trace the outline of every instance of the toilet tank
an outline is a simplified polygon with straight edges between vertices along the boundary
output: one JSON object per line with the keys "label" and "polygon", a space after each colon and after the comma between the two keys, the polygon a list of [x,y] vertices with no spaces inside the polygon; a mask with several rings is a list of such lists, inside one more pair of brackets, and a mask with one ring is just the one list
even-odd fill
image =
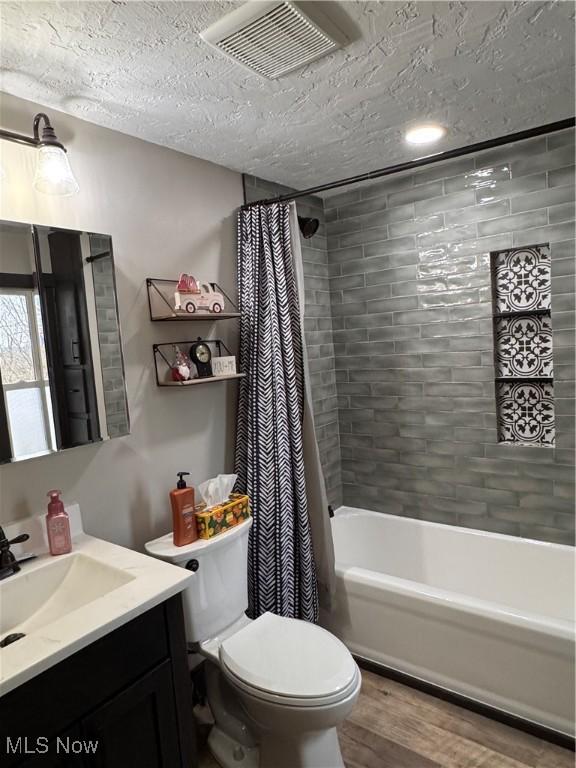
{"label": "toilet tank", "polygon": [[187,640],[191,642],[201,642],[213,638],[243,615],[248,605],[247,576],[248,536],[252,522],[250,518],[226,532],[208,540],[197,540],[191,544],[178,547],[174,545],[171,533],[147,543],[145,547],[149,554],[178,566],[188,568],[194,575],[191,584],[182,594]]}

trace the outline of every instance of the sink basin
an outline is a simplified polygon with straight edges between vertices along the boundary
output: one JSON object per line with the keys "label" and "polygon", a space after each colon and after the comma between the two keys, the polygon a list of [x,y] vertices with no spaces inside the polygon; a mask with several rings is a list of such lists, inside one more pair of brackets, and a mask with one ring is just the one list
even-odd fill
{"label": "sink basin", "polygon": [[70,521],[73,549],[70,554],[53,557],[49,554],[44,515],[28,518],[2,526],[8,540],[26,532],[30,537],[26,542],[14,545],[13,552],[17,558],[33,552],[37,555],[36,559],[23,562],[20,571],[0,581],[0,697],[185,589],[194,577],[194,573],[84,533],[79,507],[71,504],[67,509]]}
{"label": "sink basin", "polygon": [[19,632],[27,635],[100,598],[133,580],[133,575],[86,555],[76,553],[56,559],[49,559],[36,566],[24,564],[19,573],[0,582],[0,641],[4,635]]}

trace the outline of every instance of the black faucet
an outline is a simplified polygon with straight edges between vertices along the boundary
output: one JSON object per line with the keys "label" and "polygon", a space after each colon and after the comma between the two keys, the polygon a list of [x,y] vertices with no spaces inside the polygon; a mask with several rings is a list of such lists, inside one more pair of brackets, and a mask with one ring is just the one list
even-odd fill
{"label": "black faucet", "polygon": [[19,535],[12,540],[8,540],[2,528],[0,526],[0,580],[3,579],[20,571],[20,566],[14,555],[10,550],[11,545],[25,542],[30,538],[28,534],[24,533]]}

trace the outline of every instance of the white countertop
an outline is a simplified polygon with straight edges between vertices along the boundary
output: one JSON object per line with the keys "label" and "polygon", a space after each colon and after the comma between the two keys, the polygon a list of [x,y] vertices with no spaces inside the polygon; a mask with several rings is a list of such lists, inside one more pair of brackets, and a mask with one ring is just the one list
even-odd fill
{"label": "white countertop", "polygon": [[[38,583],[40,569],[49,567],[52,563],[79,555],[123,573],[126,580],[106,593],[48,622],[29,630],[23,638],[0,650],[0,697],[8,692],[186,588],[194,575],[185,569],[168,564],[157,559],[82,533],[79,512],[75,507],[71,516],[73,543],[71,554],[52,557],[45,552],[36,559],[23,563],[20,572],[0,581],[0,610],[9,611],[10,592],[16,593],[27,588],[25,580]],[[43,517],[4,527],[9,538],[21,532],[34,532],[29,543],[12,548],[16,554],[26,551],[42,551]],[[32,618],[22,623],[22,631],[26,631],[26,625],[34,626]],[[49,598],[41,608],[45,616],[50,602]],[[8,632],[20,631],[18,625],[1,634],[4,638]],[[76,592],[81,594],[82,588],[75,585]],[[15,580],[24,580],[17,585]],[[10,581],[15,586],[9,589]],[[33,542],[38,546],[27,546]]]}

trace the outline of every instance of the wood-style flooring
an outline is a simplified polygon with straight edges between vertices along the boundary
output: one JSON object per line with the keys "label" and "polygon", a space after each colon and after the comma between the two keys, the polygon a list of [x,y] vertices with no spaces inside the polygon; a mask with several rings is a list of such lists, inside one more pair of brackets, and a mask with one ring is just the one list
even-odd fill
{"label": "wood-style flooring", "polygon": [[[341,748],[347,768],[575,768],[574,753],[440,699],[362,669],[362,691],[353,712],[339,730]],[[207,751],[203,751],[200,768],[219,768]]]}

